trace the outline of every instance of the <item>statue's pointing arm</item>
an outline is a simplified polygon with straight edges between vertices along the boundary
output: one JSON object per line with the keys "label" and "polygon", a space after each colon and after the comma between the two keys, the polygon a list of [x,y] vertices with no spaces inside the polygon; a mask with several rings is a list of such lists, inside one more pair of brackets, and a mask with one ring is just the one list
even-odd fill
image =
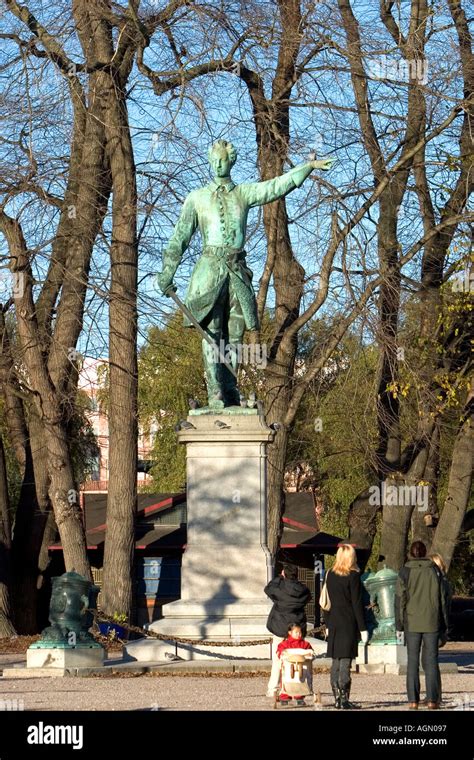
{"label": "statue's pointing arm", "polygon": [[173,278],[198,224],[193,194],[193,192],[186,197],[184,204],[170,240],[163,254],[162,261],[162,272],[157,275],[157,283],[161,291],[165,293],[172,285]]}
{"label": "statue's pointing arm", "polygon": [[308,162],[294,168],[282,175],[266,181],[239,185],[250,207],[269,203],[278,199],[286,195],[297,187],[301,186],[306,179],[315,167],[313,162]]}

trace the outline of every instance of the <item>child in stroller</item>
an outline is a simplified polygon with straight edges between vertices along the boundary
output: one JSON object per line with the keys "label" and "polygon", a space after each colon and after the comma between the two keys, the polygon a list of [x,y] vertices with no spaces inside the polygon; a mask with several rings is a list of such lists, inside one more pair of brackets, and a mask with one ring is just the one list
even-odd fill
{"label": "child in stroller", "polygon": [[311,645],[304,639],[301,626],[297,624],[291,624],[288,628],[288,636],[278,645],[277,652],[278,656],[281,660],[281,687],[280,694],[275,697],[274,708],[278,700],[283,707],[289,705],[293,699],[297,706],[305,706],[304,696],[313,695],[312,672],[312,661],[314,654]]}

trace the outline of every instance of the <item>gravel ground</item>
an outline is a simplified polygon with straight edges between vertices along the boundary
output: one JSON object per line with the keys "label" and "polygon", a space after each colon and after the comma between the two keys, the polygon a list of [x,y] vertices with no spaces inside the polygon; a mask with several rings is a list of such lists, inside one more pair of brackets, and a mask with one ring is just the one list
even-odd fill
{"label": "gravel ground", "polygon": [[[273,709],[271,700],[264,697],[268,678],[251,674],[206,676],[162,674],[104,678],[34,678],[30,679],[0,678],[0,710],[11,709],[10,705],[27,710],[111,710],[173,710],[245,710],[256,711]],[[440,661],[457,661],[459,668],[458,674],[442,674],[444,710],[474,710],[474,642],[449,642],[440,654]],[[353,674],[351,698],[363,709],[369,711],[407,710],[405,686],[405,676]],[[328,672],[314,675],[314,688],[321,693],[322,707],[317,709],[332,710],[332,698]],[[1,653],[0,668],[26,661],[23,653]],[[313,705],[298,710],[305,711],[314,710]],[[289,712],[295,708],[277,708]]]}
{"label": "gravel ground", "polygon": [[[222,676],[205,677],[166,675],[143,675],[134,677],[94,678],[36,678],[25,680],[6,678],[0,679],[0,706],[3,700],[16,700],[20,709],[31,710],[191,710],[245,710],[256,711],[272,709],[271,701],[264,697],[267,679],[250,675],[246,677]],[[351,698],[365,710],[406,710],[405,677],[390,675],[353,675],[353,681]],[[455,709],[474,710],[474,675],[464,668],[462,673],[454,674],[444,674],[443,679],[444,707],[451,710]],[[322,709],[332,709],[328,674],[317,674],[315,678],[315,689],[320,690],[322,699]],[[300,709],[313,710],[314,706]],[[288,712],[295,708],[284,708]]]}

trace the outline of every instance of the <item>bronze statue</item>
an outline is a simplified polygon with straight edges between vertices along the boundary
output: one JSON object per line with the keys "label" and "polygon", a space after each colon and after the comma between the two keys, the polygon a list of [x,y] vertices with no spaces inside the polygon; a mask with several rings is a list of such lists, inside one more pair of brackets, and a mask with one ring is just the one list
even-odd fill
{"label": "bronze statue", "polygon": [[[163,271],[157,275],[157,283],[164,295],[174,291],[173,278],[191,238],[198,227],[201,234],[203,250],[192,274],[185,302],[196,322],[204,329],[217,345],[240,346],[245,331],[259,329],[255,296],[252,286],[252,272],[246,264],[244,249],[249,208],[275,201],[300,186],[316,167],[327,171],[333,163],[331,159],[309,161],[272,180],[236,185],[229,175],[238,155],[231,142],[219,139],[209,150],[208,156],[214,175],[212,182],[204,187],[193,191],[187,196],[172,236],[163,254]],[[214,409],[241,404],[236,381],[238,362],[237,352],[232,350],[228,354],[233,372],[220,359],[211,345],[203,339],[203,355],[209,407]],[[193,326],[189,316],[185,316],[185,325]]]}

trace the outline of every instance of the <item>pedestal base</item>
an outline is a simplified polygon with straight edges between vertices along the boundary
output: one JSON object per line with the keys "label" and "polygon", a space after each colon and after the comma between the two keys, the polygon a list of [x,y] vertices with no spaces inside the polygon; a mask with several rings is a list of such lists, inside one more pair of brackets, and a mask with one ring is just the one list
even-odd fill
{"label": "pedestal base", "polygon": [[[187,644],[177,643],[172,640],[168,641],[147,639],[129,643],[125,648],[126,659],[132,659],[138,662],[171,662],[175,658],[186,661],[205,660],[211,661],[226,660],[257,660],[268,661],[271,656],[270,644],[266,644],[246,646],[237,646],[238,641],[244,642],[244,639],[228,639],[229,646],[205,646],[197,644]],[[225,637],[220,637],[218,641],[226,641]]]}
{"label": "pedestal base", "polygon": [[[271,635],[265,626],[272,606],[269,600],[243,601],[210,599],[197,601],[181,600],[167,604],[165,608],[166,617],[149,625],[149,630],[165,635],[170,633],[170,642],[165,644],[159,640],[143,642],[143,650],[148,660],[152,652],[155,660],[161,660],[169,651],[184,659],[215,659],[235,657],[257,659],[270,657],[270,644],[258,644],[246,646],[236,646],[242,642],[269,639]],[[224,642],[223,646],[210,647],[172,641],[173,637]],[[127,646],[127,653],[132,655],[132,649]]]}
{"label": "pedestal base", "polygon": [[407,665],[407,651],[405,646],[394,644],[370,644],[366,646],[359,644],[358,655],[356,661],[356,665],[370,664],[386,664]]}
{"label": "pedestal base", "polygon": [[271,637],[266,625],[272,603],[264,598],[256,600],[198,600],[194,601],[184,600],[169,603],[164,607],[165,617],[150,624],[149,629],[158,633],[164,634],[168,633],[175,636],[219,640],[223,637],[232,639],[238,636],[251,637],[258,639]]}
{"label": "pedestal base", "polygon": [[[272,574],[271,556],[266,543],[266,446],[273,438],[274,434],[257,411],[236,407],[217,414],[211,410],[198,410],[188,418],[189,427],[179,433],[179,442],[187,445],[187,547],[183,556],[181,572],[181,600],[163,605],[164,618],[151,624],[150,630],[169,636],[171,644],[146,643],[144,651],[157,652],[156,661],[172,653],[185,659],[236,657],[267,659],[270,655],[270,645],[235,646],[243,640],[251,641],[271,638],[266,626],[272,604],[263,591]],[[230,646],[205,647],[186,642],[175,644],[172,637],[223,642]],[[135,645],[126,648],[131,655]]]}
{"label": "pedestal base", "polygon": [[[125,658],[141,662],[156,662],[165,661],[169,662],[176,658],[187,661],[204,660],[212,661],[225,660],[233,660],[270,661],[272,653],[271,644],[245,645],[244,641],[250,641],[256,638],[267,638],[272,636],[268,631],[260,637],[254,637],[234,636],[233,638],[219,637],[219,641],[228,642],[228,646],[211,647],[200,644],[188,644],[160,640],[144,639],[128,643],[125,648]],[[325,642],[310,637],[307,640],[312,646],[316,656],[322,657],[326,654],[327,646]],[[236,646],[239,642],[242,646]]]}
{"label": "pedestal base", "polygon": [[27,668],[55,668],[65,670],[69,668],[82,668],[103,666],[104,662],[104,649],[95,647],[93,648],[71,648],[67,649],[63,648],[29,648],[27,651]]}

